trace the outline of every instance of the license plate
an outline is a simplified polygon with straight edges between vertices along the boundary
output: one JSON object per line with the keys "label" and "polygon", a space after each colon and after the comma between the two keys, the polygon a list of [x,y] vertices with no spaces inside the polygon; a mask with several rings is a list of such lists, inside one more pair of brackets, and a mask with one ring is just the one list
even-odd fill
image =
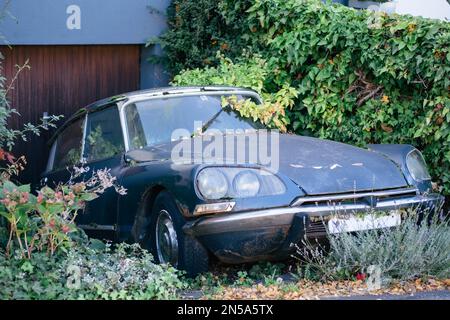
{"label": "license plate", "polygon": [[396,226],[400,225],[401,221],[401,214],[397,211],[393,211],[386,215],[368,214],[361,216],[350,215],[344,218],[340,217],[332,218],[328,221],[328,229],[331,234],[346,232],[360,231],[374,229],[387,228]]}

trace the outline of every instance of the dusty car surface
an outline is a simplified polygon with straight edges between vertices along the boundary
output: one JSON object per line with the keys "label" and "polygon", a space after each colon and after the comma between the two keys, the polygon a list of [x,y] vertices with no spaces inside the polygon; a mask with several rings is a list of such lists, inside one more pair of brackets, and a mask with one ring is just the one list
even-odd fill
{"label": "dusty car surface", "polygon": [[[128,192],[124,197],[110,190],[101,197],[87,204],[85,212],[78,217],[78,225],[93,236],[119,241],[138,242],[151,251],[158,263],[170,263],[192,275],[208,270],[209,257],[214,256],[225,263],[235,263],[286,258],[304,237],[314,238],[326,236],[328,232],[351,232],[370,228],[391,227],[401,223],[401,211],[407,208],[426,210],[436,207],[442,196],[431,193],[431,180],[421,153],[411,145],[371,145],[364,149],[336,142],[282,133],[277,138],[279,161],[276,171],[267,166],[242,159],[236,162],[236,153],[231,153],[231,162],[213,163],[203,156],[200,161],[174,160],[174,147],[182,140],[195,146],[209,132],[218,139],[237,138],[244,132],[258,133],[263,129],[261,125],[240,117],[236,112],[223,106],[223,97],[233,96],[260,102],[258,94],[248,89],[228,87],[176,87],[134,92],[102,100],[82,109],[62,126],[51,141],[52,146],[44,178],[51,183],[66,182],[71,173],[66,169],[82,163],[91,171],[108,167]],[[173,133],[181,127],[192,134],[179,140]],[[374,211],[386,213],[372,220],[372,225],[365,220]],[[194,158],[198,149],[189,153]],[[200,153],[208,146],[201,146]]]}

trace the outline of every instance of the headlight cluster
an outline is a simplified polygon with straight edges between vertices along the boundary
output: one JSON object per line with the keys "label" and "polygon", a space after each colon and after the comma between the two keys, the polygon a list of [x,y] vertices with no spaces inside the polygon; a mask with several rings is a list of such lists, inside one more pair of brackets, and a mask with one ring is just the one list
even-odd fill
{"label": "headlight cluster", "polygon": [[420,182],[421,181],[428,180],[432,179],[427,169],[427,166],[423,157],[420,151],[416,149],[415,149],[408,153],[408,154],[406,158],[406,162],[407,168],[413,179]]}
{"label": "headlight cluster", "polygon": [[266,171],[255,169],[237,168],[213,167],[209,167],[201,170],[197,176],[197,186],[199,191],[204,198],[212,200],[227,198],[244,198],[258,196],[274,195],[283,194],[286,190],[284,183],[275,175]]}

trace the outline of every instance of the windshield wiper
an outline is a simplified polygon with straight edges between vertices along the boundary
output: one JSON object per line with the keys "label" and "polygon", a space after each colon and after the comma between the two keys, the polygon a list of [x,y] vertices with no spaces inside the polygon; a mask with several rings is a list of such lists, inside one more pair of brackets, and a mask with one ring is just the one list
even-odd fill
{"label": "windshield wiper", "polygon": [[219,116],[225,109],[230,109],[230,107],[231,106],[227,105],[223,107],[207,121],[205,123],[198,131],[194,131],[191,135],[191,138],[195,137],[197,134],[201,134],[205,132],[211,125]]}

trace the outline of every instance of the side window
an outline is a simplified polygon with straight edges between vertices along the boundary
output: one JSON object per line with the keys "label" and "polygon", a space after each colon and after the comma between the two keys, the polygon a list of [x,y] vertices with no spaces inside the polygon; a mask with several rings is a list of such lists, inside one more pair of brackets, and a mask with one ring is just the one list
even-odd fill
{"label": "side window", "polygon": [[84,156],[87,162],[111,157],[124,152],[124,144],[121,127],[119,112],[117,107],[110,107],[103,110],[88,114],[87,121],[85,148]]}
{"label": "side window", "polygon": [[79,163],[81,159],[82,139],[83,135],[84,117],[83,117],[68,126],[59,136],[56,141],[56,147],[54,153],[53,165],[53,169],[63,169],[74,165]]}
{"label": "side window", "polygon": [[138,149],[142,148],[147,145],[146,137],[143,129],[141,119],[139,113],[135,104],[127,106],[125,110],[130,148],[131,150]]}

